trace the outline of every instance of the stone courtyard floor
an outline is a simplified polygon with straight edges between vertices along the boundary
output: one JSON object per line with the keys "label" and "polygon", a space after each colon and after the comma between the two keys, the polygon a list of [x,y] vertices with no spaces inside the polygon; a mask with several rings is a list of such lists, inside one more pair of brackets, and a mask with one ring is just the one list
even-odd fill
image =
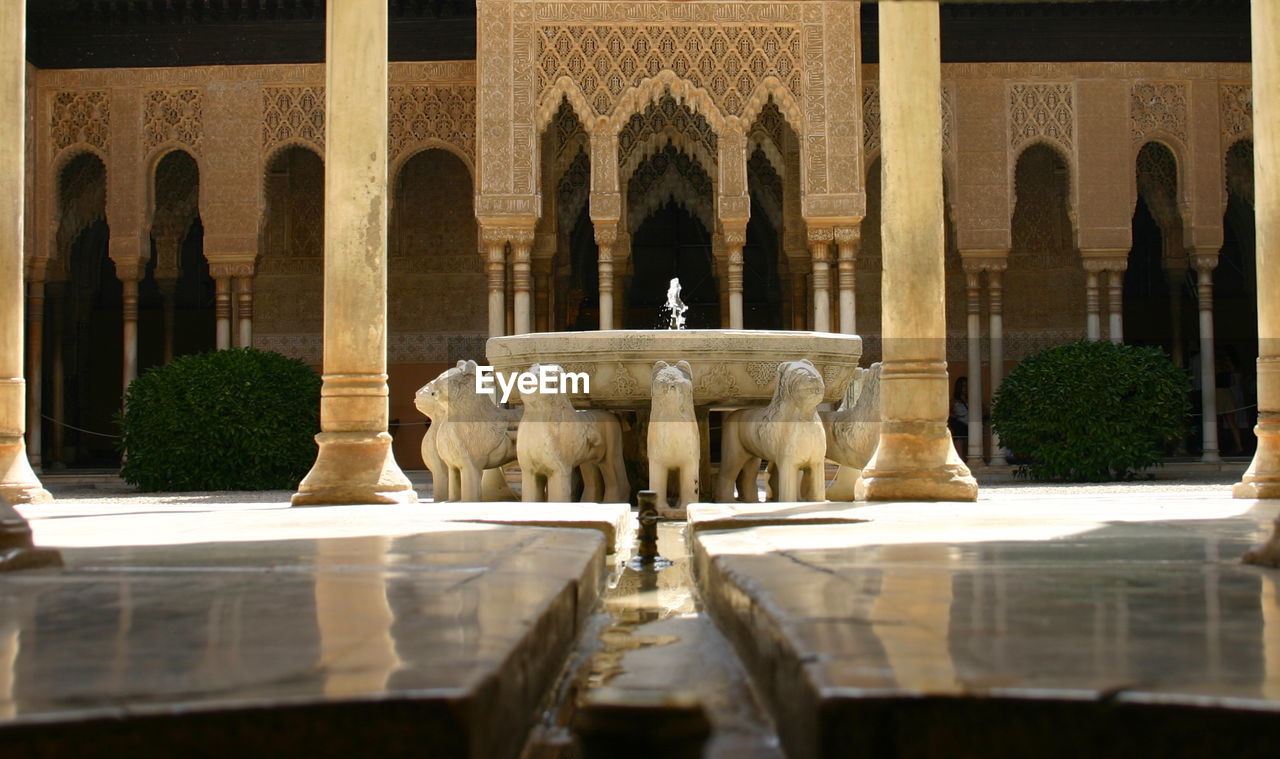
{"label": "stone courtyard floor", "polygon": [[[219,756],[223,755],[569,757],[572,731],[615,733],[617,757],[637,755],[688,727],[687,705],[701,706],[710,725],[706,757],[948,756],[1271,756],[1280,713],[1280,572],[1240,565],[1242,551],[1268,536],[1280,505],[1229,498],[1241,467],[1162,471],[1154,481],[1082,486],[1029,485],[988,474],[977,504],[701,504],[659,530],[659,553],[674,563],[663,570],[633,564],[635,516],[621,505],[432,504],[288,509],[287,493],[135,494],[111,483],[50,484],[56,503],[22,507],[41,546],[61,548],[66,568],[0,574],[0,756]],[[610,707],[632,716],[622,728],[608,720]]]}

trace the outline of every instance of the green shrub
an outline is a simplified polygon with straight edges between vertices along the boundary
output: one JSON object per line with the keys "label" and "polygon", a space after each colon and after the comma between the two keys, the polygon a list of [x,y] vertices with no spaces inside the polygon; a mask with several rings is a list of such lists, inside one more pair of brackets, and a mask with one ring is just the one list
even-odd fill
{"label": "green shrub", "polygon": [[1003,445],[1024,461],[1015,473],[1023,478],[1098,481],[1126,478],[1156,463],[1185,433],[1189,419],[1189,376],[1157,348],[1121,345],[1098,341],[1083,341],[1051,348],[1024,359],[1004,380],[993,401],[992,424]]}
{"label": "green shrub", "polygon": [[301,362],[278,354],[251,349],[232,349],[179,357],[167,365],[150,368],[128,387],[125,411],[121,417],[125,458],[121,471],[122,479],[144,491],[239,490],[283,489],[295,487],[315,460],[317,448],[313,438],[319,430],[320,379],[316,372]]}

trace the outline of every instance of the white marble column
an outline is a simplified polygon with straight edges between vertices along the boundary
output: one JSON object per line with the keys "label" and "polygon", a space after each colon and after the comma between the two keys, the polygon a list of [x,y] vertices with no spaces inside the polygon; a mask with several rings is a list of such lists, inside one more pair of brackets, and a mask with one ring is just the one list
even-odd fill
{"label": "white marble column", "polygon": [[743,254],[746,237],[746,225],[723,222],[724,240],[727,251],[727,276],[729,329],[744,329],[743,278],[744,261]]}
{"label": "white marble column", "polygon": [[978,485],[956,452],[947,423],[950,394],[946,358],[943,183],[942,179],[941,80],[938,1],[879,3],[880,76],[883,171],[882,228],[883,253],[882,316],[883,327],[882,422],[878,445],[855,488],[857,497],[872,500],[975,501]]}
{"label": "white marble column", "polygon": [[232,347],[231,336],[231,307],[232,303],[231,284],[231,278],[226,276],[214,276],[215,288],[215,308],[216,334],[215,347],[219,350],[225,350]]}
{"label": "white marble column", "polygon": [[533,230],[513,230],[511,242],[512,249],[513,307],[514,316],[513,323],[513,334],[526,334],[532,332],[532,260],[531,255],[534,236]]}
{"label": "white marble column", "polygon": [[1218,263],[1218,251],[1192,254],[1192,263],[1197,273],[1197,295],[1199,316],[1202,429],[1202,461],[1215,462],[1220,460],[1218,433],[1218,411],[1216,407],[1216,374],[1215,361],[1216,353],[1213,312],[1213,281],[1212,274]]}
{"label": "white marble column", "polygon": [[13,2],[0,6],[0,286],[5,294],[0,299],[0,495],[12,503],[48,501],[52,497],[42,486],[28,460],[24,438],[26,426],[26,386],[23,376],[24,350],[24,231],[25,112],[26,76],[25,43],[26,36],[25,3]]}
{"label": "white marble column", "polygon": [[833,240],[833,229],[829,227],[811,227],[808,233],[811,258],[812,330],[822,332],[829,332],[831,328],[829,292],[830,288],[830,247]]}
{"label": "white marble column", "polygon": [[1097,341],[1101,339],[1101,326],[1100,269],[1090,268],[1086,265],[1086,333],[1088,340]]}
{"label": "white marble column", "polygon": [[236,277],[237,291],[236,296],[237,300],[238,346],[244,348],[252,347],[253,303],[253,275]]}
{"label": "white marble column", "polygon": [[[990,390],[992,398],[1002,385],[1004,364],[1003,329],[1002,275],[1008,262],[1002,261],[987,266],[989,319],[990,365]],[[993,428],[990,434],[990,462],[992,466],[1005,466],[1007,462],[1001,443]]]}
{"label": "white marble column", "polygon": [[1108,302],[1109,330],[1108,336],[1111,342],[1117,344],[1123,344],[1123,288],[1124,274],[1127,267],[1127,259],[1114,264],[1107,272],[1109,297]]}
{"label": "white marble column", "polygon": [[982,393],[981,315],[982,267],[966,260],[963,265],[966,277],[967,335],[968,385],[968,425],[967,462],[970,467],[983,465],[983,430]]}
{"label": "white marble column", "polygon": [[599,329],[609,330],[614,328],[614,290],[613,247],[617,241],[617,228],[618,224],[616,220],[606,220],[602,221],[594,221],[594,236],[598,249],[598,287]]}
{"label": "white marble column", "polygon": [[494,227],[482,227],[481,232],[481,246],[484,256],[487,279],[488,312],[488,337],[494,337],[506,335],[506,253],[507,233],[505,229]]}
{"label": "white marble column", "polygon": [[416,502],[416,493],[394,459],[388,429],[387,338],[387,158],[388,4],[358,0],[328,0],[326,24],[326,78],[324,358],[318,458],[291,501],[296,505]]}
{"label": "white marble column", "polygon": [[117,276],[121,280],[122,292],[122,325],[123,333],[122,352],[122,393],[126,392],[131,382],[138,377],[138,328],[139,284],[143,274],[143,266],[141,262],[122,264],[118,261],[116,265]]}
{"label": "white marble column", "polygon": [[844,334],[856,334],[856,263],[861,230],[857,227],[837,227],[834,231],[834,238],[837,249],[839,331]]}

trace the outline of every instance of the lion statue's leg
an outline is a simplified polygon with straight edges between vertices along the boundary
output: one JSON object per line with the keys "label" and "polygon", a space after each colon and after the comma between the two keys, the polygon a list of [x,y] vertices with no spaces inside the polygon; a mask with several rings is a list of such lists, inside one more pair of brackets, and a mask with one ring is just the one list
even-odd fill
{"label": "lion statue's leg", "polygon": [[432,476],[433,498],[435,502],[441,502],[449,500],[449,480],[448,469],[439,455],[436,443],[436,431],[433,425],[428,427],[421,444],[421,452],[424,462]]}
{"label": "lion statue's leg", "polygon": [[806,469],[803,484],[804,498],[811,501],[826,501],[825,489],[825,458],[820,458],[816,460],[810,460]]}
{"label": "lion statue's leg", "polygon": [[716,479],[715,496],[717,502],[731,502],[735,500],[734,487],[742,468],[750,460],[750,455],[743,446],[740,438],[741,430],[740,412],[732,412],[725,418],[722,434],[722,444],[720,468]]}
{"label": "lion statue's leg", "polygon": [[799,478],[800,474],[799,467],[794,462],[786,461],[778,461],[777,466],[778,482],[776,491],[779,502],[796,502],[799,498]]}
{"label": "lion statue's leg", "polygon": [[563,464],[558,464],[556,469],[547,475],[547,501],[561,503],[572,502],[572,469]]}
{"label": "lion statue's leg", "polygon": [[478,502],[483,500],[482,475],[482,470],[472,462],[468,461],[461,471],[461,477],[460,494],[461,500],[468,502]]}
{"label": "lion statue's leg", "polygon": [[448,466],[448,486],[449,500],[454,501],[459,500],[461,496],[461,484],[462,478],[460,468]]}
{"label": "lion statue's leg", "polygon": [[739,474],[736,482],[738,493],[737,500],[745,502],[755,503],[759,501],[758,482],[761,459],[753,456],[746,461]]}
{"label": "lion statue's leg", "polygon": [[657,495],[659,506],[664,505],[669,503],[668,496],[668,485],[669,469],[665,463],[659,463],[651,458],[649,469],[649,490],[654,491]]}
{"label": "lion statue's leg", "polygon": [[521,497],[523,502],[539,502],[543,500],[541,490],[536,472],[530,466],[522,466],[521,479],[521,484],[522,492]]}
{"label": "lion statue's leg", "polygon": [[605,487],[600,466],[597,462],[587,461],[579,468],[583,483],[582,502],[601,503],[605,493]]}
{"label": "lion statue's leg", "polygon": [[[679,508],[687,508],[688,505],[697,501],[699,492],[699,464],[686,462],[681,465],[679,471],[680,485]],[[665,484],[664,491],[659,491],[661,499],[665,501]]]}

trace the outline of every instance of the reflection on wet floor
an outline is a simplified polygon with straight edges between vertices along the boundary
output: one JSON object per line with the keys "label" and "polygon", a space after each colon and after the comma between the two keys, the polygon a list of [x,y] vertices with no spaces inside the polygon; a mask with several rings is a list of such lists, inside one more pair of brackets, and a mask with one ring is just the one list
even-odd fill
{"label": "reflection on wet floor", "polygon": [[686,549],[684,522],[663,522],[658,525],[658,554],[670,563],[645,566],[623,555],[603,602],[604,619],[598,638],[583,644],[595,647],[589,658],[584,685],[576,700],[579,704],[614,700],[652,703],[657,695],[669,702],[700,702],[713,731],[704,756],[710,759],[779,759],[782,755],[769,718],[763,711],[731,646],[699,605]]}

